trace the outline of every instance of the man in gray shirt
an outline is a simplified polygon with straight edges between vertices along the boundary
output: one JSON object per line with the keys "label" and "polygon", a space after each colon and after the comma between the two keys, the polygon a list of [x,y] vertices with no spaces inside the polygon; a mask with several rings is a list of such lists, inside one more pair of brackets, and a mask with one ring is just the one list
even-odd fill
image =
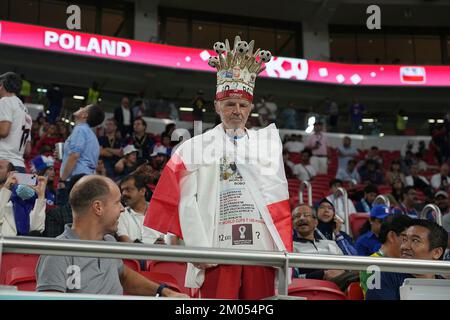
{"label": "man in gray shirt", "polygon": [[[122,261],[117,259],[63,256],[41,256],[36,269],[37,283],[37,291],[52,291],[70,293],[108,294],[121,295],[125,290],[128,294],[137,295],[153,295],[157,294],[169,297],[189,297],[186,295],[178,293],[164,286],[153,282],[124,265]],[[73,240],[116,241],[112,235],[118,230],[118,219],[124,209],[121,203],[121,194],[117,185],[110,179],[105,177],[92,175],[81,178],[74,186],[70,193],[69,200],[73,214],[73,224],[66,225],[64,233],[56,238],[63,240]]]}

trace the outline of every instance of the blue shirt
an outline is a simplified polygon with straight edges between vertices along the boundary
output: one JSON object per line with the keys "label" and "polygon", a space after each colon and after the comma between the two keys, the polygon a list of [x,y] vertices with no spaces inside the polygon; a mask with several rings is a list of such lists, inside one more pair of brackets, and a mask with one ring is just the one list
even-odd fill
{"label": "blue shirt", "polygon": [[376,235],[371,231],[368,231],[362,235],[358,238],[355,244],[355,247],[357,251],[359,256],[369,256],[380,249],[381,248],[381,244],[378,239]]}
{"label": "blue shirt", "polygon": [[69,174],[68,179],[75,175],[83,173],[86,174],[94,174],[95,170],[97,166],[100,152],[100,147],[96,136],[87,123],[83,123],[75,126],[71,134],[64,144],[63,159],[61,168],[61,172],[63,172],[65,165],[70,154],[77,153],[80,155],[72,172]]}

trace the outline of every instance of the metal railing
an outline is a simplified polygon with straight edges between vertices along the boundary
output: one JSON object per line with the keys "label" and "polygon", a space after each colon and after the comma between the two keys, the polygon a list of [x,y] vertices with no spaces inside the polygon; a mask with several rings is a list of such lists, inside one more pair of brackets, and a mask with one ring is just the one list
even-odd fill
{"label": "metal railing", "polygon": [[390,201],[388,197],[380,194],[380,195],[377,196],[372,203],[372,205],[375,205],[380,203],[385,205],[389,207],[390,207]]}
{"label": "metal railing", "polygon": [[436,212],[436,220],[435,218],[436,223],[442,226],[442,214],[438,206],[434,204],[427,204],[422,210],[418,217],[421,219],[427,219],[427,216],[428,212],[432,212],[432,211]]}
{"label": "metal railing", "polygon": [[350,228],[349,213],[348,198],[348,194],[346,190],[344,188],[340,187],[339,189],[338,187],[335,193],[335,199],[340,194],[342,195],[344,207],[344,212],[345,232],[348,234],[350,234]]}
{"label": "metal railing", "polygon": [[312,187],[310,182],[306,181],[302,181],[301,185],[300,183],[299,194],[299,204],[303,204],[304,203],[303,198],[303,191],[305,187],[307,188],[308,198],[308,204],[311,208],[313,206]]}
{"label": "metal railing", "polygon": [[282,295],[288,295],[289,267],[295,267],[325,269],[365,270],[370,266],[378,266],[380,271],[414,273],[450,274],[450,262],[421,260],[348,256],[344,256],[258,251],[175,246],[151,245],[128,243],[110,243],[103,241],[60,240],[26,237],[6,237],[0,240],[4,252],[51,255],[74,256],[145,260],[151,260],[226,264],[268,266],[280,268],[278,287],[278,293]]}

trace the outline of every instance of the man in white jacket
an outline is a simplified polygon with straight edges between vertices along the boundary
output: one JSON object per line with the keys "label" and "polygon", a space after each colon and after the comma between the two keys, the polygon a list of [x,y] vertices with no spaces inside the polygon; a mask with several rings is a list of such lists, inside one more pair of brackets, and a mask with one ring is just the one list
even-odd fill
{"label": "man in white jacket", "polygon": [[[18,235],[18,229],[16,225],[16,219],[14,213],[13,203],[11,201],[12,189],[14,185],[18,184],[17,178],[15,177],[13,172],[11,172],[12,166],[7,160],[0,160],[0,233],[4,236],[14,236]],[[38,177],[38,186],[30,186],[36,193],[38,197],[35,202],[34,207],[29,214],[29,231],[37,231],[41,234],[44,230],[45,224],[45,212],[46,206],[45,191],[47,183],[47,179],[44,177]]]}

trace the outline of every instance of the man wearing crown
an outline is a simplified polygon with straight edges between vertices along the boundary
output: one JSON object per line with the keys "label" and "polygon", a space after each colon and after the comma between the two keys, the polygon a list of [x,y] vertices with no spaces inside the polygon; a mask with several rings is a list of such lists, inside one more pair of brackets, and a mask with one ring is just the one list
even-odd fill
{"label": "man wearing crown", "polygon": [[[144,222],[145,226],[166,233],[172,233],[183,239],[186,246],[231,249],[273,251],[292,251],[292,228],[287,181],[282,160],[282,146],[278,131],[274,124],[256,131],[246,129],[245,125],[253,107],[253,92],[256,76],[264,70],[264,63],[270,62],[271,54],[265,50],[253,52],[254,40],[249,43],[236,38],[232,49],[227,41],[214,43],[214,49],[219,56],[210,58],[209,65],[217,69],[217,87],[215,101],[215,110],[222,122],[211,130],[186,141],[179,147],[164,169],[154,193]],[[185,282],[186,287],[199,289],[199,297],[204,298],[235,299],[260,299],[275,295],[275,269],[271,267],[252,266],[196,264],[188,263]]]}

